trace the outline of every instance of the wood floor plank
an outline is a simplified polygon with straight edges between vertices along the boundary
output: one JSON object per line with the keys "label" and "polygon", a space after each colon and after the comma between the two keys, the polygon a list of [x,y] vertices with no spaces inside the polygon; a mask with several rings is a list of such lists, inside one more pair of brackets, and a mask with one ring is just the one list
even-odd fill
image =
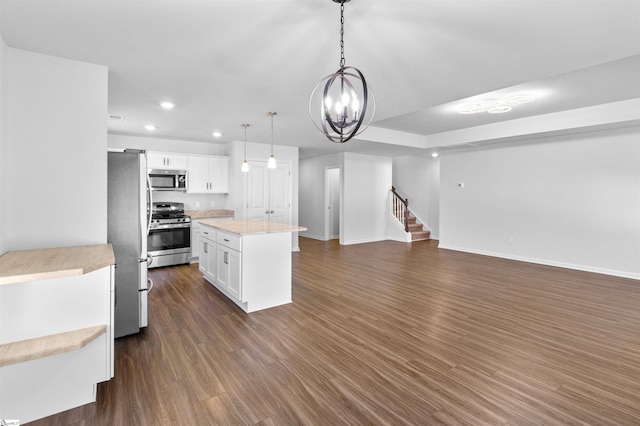
{"label": "wood floor plank", "polygon": [[149,296],[149,327],[139,334],[116,340],[115,378],[98,386],[97,402],[34,422],[33,425],[228,425],[502,425],[638,425],[640,420],[640,281],[439,249],[435,240],[408,244],[388,241],[347,246],[300,238],[301,251],[293,254],[293,303],[247,315],[202,278],[196,264],[150,270],[155,285]]}

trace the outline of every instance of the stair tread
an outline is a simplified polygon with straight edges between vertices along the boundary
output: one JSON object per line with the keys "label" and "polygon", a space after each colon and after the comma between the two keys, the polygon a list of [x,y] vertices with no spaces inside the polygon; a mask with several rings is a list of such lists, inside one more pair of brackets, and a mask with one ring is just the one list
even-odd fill
{"label": "stair tread", "polygon": [[430,239],[430,231],[426,231],[422,230],[423,231],[416,231],[411,233],[411,239],[412,241],[425,240]]}

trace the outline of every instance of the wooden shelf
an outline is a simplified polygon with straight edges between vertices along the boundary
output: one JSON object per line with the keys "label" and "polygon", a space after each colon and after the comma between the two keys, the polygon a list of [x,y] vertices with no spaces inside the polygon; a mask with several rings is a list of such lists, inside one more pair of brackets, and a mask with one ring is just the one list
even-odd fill
{"label": "wooden shelf", "polygon": [[100,325],[91,327],[20,341],[8,343],[0,345],[0,367],[6,366],[68,352],[83,348],[106,332],[106,325]]}
{"label": "wooden shelf", "polygon": [[92,245],[44,249],[40,249],[8,252],[0,256],[0,285],[10,284],[87,274],[95,270],[114,264],[115,260],[111,244]]}

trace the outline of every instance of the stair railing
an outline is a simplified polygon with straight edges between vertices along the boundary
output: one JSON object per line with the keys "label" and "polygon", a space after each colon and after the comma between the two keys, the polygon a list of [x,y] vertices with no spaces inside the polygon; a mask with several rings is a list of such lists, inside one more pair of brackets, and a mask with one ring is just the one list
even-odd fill
{"label": "stair railing", "polygon": [[397,193],[396,189],[392,185],[391,193],[392,191],[392,202],[391,206],[392,210],[392,214],[404,225],[405,232],[409,232],[409,220],[408,198],[404,199]]}

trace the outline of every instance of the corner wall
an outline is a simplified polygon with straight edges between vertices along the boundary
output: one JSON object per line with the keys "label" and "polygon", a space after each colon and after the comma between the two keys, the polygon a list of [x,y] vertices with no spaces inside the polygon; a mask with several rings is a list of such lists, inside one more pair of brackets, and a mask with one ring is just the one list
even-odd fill
{"label": "corner wall", "polygon": [[8,47],[0,34],[0,256],[8,250],[7,234],[8,232],[8,210],[9,200],[7,194],[8,172],[9,162],[7,157],[8,145],[7,126],[8,128],[7,109],[7,102],[8,84],[7,73]]}
{"label": "corner wall", "polygon": [[640,157],[640,127],[625,128],[535,139],[526,144],[491,147],[441,156],[440,247],[545,264],[640,279]]}
{"label": "corner wall", "polygon": [[1,203],[6,206],[6,250],[15,250],[106,243],[107,227],[107,67],[8,48],[6,119],[7,128],[3,166],[5,177],[10,177],[10,186],[7,181]]}
{"label": "corner wall", "polygon": [[369,155],[349,153],[344,153],[344,163],[341,193],[341,244],[353,244],[387,240],[387,222],[390,205],[389,196],[392,183],[392,158]]}

